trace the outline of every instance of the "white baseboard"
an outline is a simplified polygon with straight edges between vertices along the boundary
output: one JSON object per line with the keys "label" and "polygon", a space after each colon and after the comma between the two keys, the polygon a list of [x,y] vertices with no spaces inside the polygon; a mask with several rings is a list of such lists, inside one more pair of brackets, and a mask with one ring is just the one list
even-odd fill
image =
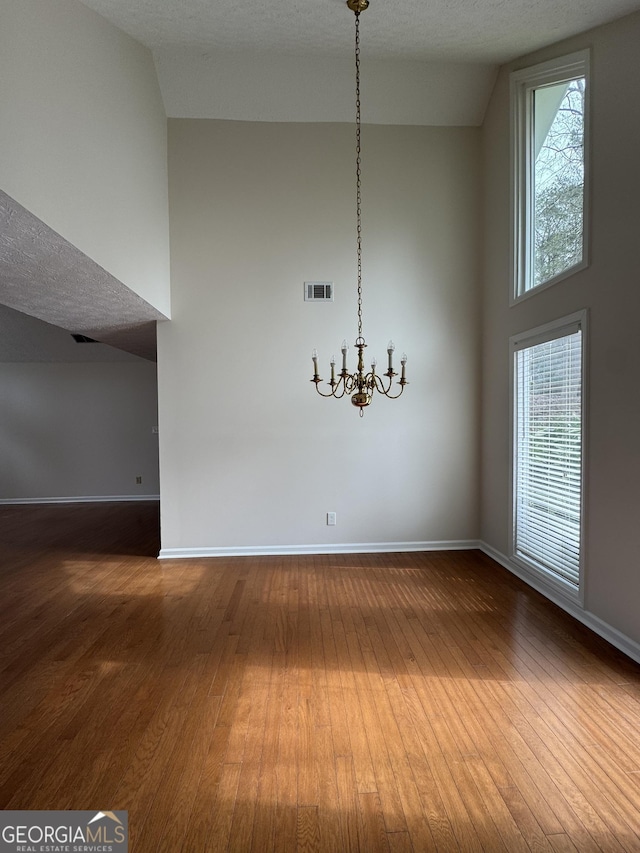
{"label": "white baseboard", "polygon": [[78,496],[56,497],[22,498],[16,498],[0,499],[0,505],[31,505],[42,504],[75,503],[112,502],[151,501],[160,501],[160,495],[112,495],[108,496]]}
{"label": "white baseboard", "polygon": [[640,664],[640,644],[624,634],[575,602],[560,594],[556,590],[545,584],[543,580],[525,572],[505,555],[486,543],[481,541],[478,546],[481,551],[549,599],[562,609],[636,662]]}
{"label": "white baseboard", "polygon": [[159,559],[178,559],[220,557],[251,556],[321,555],[326,554],[381,553],[411,552],[449,550],[467,550],[480,548],[478,540],[447,540],[445,541],[416,542],[353,543],[300,545],[208,547],[192,548],[162,548],[159,554]]}

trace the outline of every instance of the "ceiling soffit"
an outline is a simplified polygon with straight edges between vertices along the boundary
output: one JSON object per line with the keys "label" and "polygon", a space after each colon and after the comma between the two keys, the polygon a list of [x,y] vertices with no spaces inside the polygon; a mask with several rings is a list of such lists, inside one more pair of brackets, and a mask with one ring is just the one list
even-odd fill
{"label": "ceiling soffit", "polygon": [[74,333],[79,333],[152,361],[156,356],[156,322],[167,318],[5,193],[0,190],[0,304]]}

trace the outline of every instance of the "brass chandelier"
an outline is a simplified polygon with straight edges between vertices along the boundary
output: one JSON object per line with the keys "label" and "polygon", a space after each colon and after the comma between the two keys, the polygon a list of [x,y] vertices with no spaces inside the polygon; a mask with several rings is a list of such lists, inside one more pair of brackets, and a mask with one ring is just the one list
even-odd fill
{"label": "brass chandelier", "polygon": [[383,375],[376,373],[377,360],[372,358],[370,371],[365,373],[364,350],[367,346],[362,331],[362,236],[361,213],[361,113],[360,90],[360,50],[359,15],[369,6],[369,0],[347,0],[347,6],[355,13],[355,58],[356,80],[356,208],[357,230],[357,297],[358,335],[354,344],[358,352],[357,369],[355,373],[349,373],[347,365],[348,346],[346,340],[341,343],[342,367],[336,379],[336,360],[334,355],[330,361],[331,377],[328,383],[331,391],[324,393],[319,386],[322,381],[318,372],[318,350],[313,350],[312,357],[314,374],[311,381],[315,384],[316,390],[321,396],[340,398],[349,393],[353,405],[359,408],[360,417],[363,417],[364,409],[372,402],[374,391],[378,392],[391,399],[397,399],[403,392],[405,385],[409,384],[405,376],[407,357],[403,352],[401,359],[401,377],[396,384],[400,386],[400,390],[392,395],[393,377],[398,376],[393,367],[394,344],[390,340],[387,348],[388,360],[388,368]]}

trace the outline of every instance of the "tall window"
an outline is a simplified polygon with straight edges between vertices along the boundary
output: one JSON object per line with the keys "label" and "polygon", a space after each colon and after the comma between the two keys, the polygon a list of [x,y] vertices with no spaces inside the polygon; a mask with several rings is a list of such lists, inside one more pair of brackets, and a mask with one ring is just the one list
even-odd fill
{"label": "tall window", "polygon": [[514,257],[515,297],[521,297],[531,290],[554,282],[587,265],[587,247],[586,182],[588,158],[588,84],[589,53],[583,52],[515,72],[511,76],[512,127]]}
{"label": "tall window", "polygon": [[582,471],[583,421],[583,340],[586,316],[584,311],[565,320],[512,338],[514,377],[513,411],[514,421],[513,557],[559,584],[571,593],[577,595],[580,583],[583,482]]}

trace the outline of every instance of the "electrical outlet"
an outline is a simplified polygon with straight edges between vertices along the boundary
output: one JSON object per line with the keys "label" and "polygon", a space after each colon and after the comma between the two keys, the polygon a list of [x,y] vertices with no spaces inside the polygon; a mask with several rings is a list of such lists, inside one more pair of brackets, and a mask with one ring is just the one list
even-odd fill
{"label": "electrical outlet", "polygon": [[337,522],[336,516],[336,512],[327,512],[326,521],[327,525],[330,526],[335,526]]}
{"label": "electrical outlet", "polygon": [[142,484],[142,476],[140,475],[138,476],[136,476],[136,484],[138,485]]}

